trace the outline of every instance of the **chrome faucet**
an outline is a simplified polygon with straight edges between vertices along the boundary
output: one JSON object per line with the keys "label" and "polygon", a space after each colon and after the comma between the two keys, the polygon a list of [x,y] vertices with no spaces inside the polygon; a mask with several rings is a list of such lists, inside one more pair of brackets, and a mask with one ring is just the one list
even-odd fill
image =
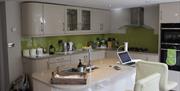
{"label": "chrome faucet", "polygon": [[92,49],[89,48],[88,51],[88,65],[90,68],[91,64],[91,53]]}
{"label": "chrome faucet", "polygon": [[91,55],[92,49],[90,47],[88,50],[88,62],[87,67],[89,70],[90,73],[92,69],[91,59]]}

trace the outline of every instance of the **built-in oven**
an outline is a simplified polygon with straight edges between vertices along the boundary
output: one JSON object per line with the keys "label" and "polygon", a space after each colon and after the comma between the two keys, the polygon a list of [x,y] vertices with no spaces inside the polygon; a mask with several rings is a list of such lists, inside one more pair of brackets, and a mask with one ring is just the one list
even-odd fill
{"label": "built-in oven", "polygon": [[171,24],[173,23],[169,24],[161,24],[161,42],[164,43],[180,43],[180,23],[176,24]]}
{"label": "built-in oven", "polygon": [[167,55],[167,50],[170,49],[175,49],[176,51],[176,64],[172,66],[169,66],[170,71],[171,70],[175,70],[180,71],[180,23],[162,23],[161,26],[161,40],[160,44],[161,42],[160,49],[160,61],[164,63],[166,63]]}

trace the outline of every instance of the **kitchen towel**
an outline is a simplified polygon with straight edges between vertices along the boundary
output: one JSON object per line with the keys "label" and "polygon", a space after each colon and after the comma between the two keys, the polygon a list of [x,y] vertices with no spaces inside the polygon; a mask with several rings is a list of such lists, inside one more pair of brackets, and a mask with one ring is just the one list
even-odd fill
{"label": "kitchen towel", "polygon": [[172,66],[176,64],[176,49],[167,49],[167,54],[166,63],[170,66]]}

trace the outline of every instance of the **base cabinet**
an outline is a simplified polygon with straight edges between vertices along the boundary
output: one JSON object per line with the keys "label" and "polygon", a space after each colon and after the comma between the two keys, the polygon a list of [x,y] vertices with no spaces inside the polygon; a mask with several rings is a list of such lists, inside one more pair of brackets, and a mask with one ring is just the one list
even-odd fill
{"label": "base cabinet", "polygon": [[146,61],[159,62],[159,58],[158,54],[152,53],[144,53],[134,52],[130,52],[130,55],[132,59],[141,59]]}
{"label": "base cabinet", "polygon": [[33,81],[33,91],[53,91],[55,90],[51,90],[53,89],[47,85],[42,83],[38,81],[33,79],[32,83]]}
{"label": "base cabinet", "polygon": [[24,58],[23,58],[24,63],[23,61],[23,63],[24,73],[31,74],[34,72],[39,72],[46,71],[48,67],[47,63],[48,61],[48,59],[33,60],[32,59]]}
{"label": "base cabinet", "polygon": [[105,51],[101,50],[103,51],[98,51],[92,52],[91,59],[91,60],[95,60],[104,59],[105,57]]}
{"label": "base cabinet", "polygon": [[[159,58],[158,54],[154,53],[149,53],[135,52],[129,52],[130,57],[133,59],[141,59],[147,61],[159,62]],[[114,58],[118,59],[117,52],[115,51],[106,51],[106,58]]]}
{"label": "base cabinet", "polygon": [[[66,68],[67,68],[71,66],[72,65],[78,65],[79,61],[79,59],[81,59],[83,63],[83,64],[87,64],[88,62],[88,58],[89,60],[88,53],[86,52],[82,52],[84,53],[79,53],[70,55],[58,56],[48,58],[40,59],[35,59],[23,58],[23,62],[24,70],[25,73],[31,74],[35,72],[41,72],[45,71],[49,69],[56,69],[58,67],[63,68],[61,69]],[[105,51],[93,51],[91,54],[91,60],[96,60],[105,58]]]}
{"label": "base cabinet", "polygon": [[58,67],[62,68],[66,68],[68,65],[69,63],[70,65],[71,57],[72,56],[68,55],[66,56],[62,56],[49,58],[47,63],[48,67],[48,69],[56,69]]}

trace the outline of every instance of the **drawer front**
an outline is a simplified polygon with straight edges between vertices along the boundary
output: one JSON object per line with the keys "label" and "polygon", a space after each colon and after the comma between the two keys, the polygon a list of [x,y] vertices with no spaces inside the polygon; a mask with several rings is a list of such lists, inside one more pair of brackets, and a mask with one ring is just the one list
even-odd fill
{"label": "drawer front", "polygon": [[87,53],[83,53],[81,54],[75,54],[71,56],[71,64],[78,64],[79,63],[79,59],[81,59],[84,64],[84,59],[85,61],[88,57],[88,54]]}
{"label": "drawer front", "polygon": [[49,58],[48,63],[48,69],[57,69],[55,68],[59,66],[61,68],[66,68],[67,65],[70,64],[70,56],[61,56],[63,57],[59,57]]}

